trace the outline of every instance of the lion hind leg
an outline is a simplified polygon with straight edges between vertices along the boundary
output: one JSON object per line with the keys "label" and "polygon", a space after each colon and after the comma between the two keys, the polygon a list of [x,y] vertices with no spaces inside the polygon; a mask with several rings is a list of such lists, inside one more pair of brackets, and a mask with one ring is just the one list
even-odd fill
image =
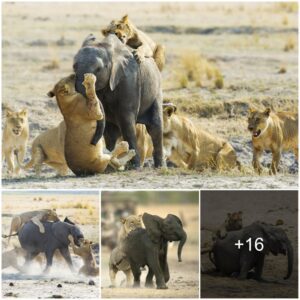
{"label": "lion hind leg", "polygon": [[46,158],[46,156],[41,146],[39,145],[33,145],[32,150],[32,156],[30,161],[24,166],[24,170],[31,169],[29,168],[33,168],[35,169],[35,173],[39,176],[41,172],[41,167]]}
{"label": "lion hind leg", "polygon": [[216,159],[216,165],[218,170],[222,170],[231,169],[238,165],[237,163],[237,159],[236,154],[232,146],[227,142],[226,142],[218,153]]}
{"label": "lion hind leg", "polygon": [[10,235],[12,235],[12,233],[17,232],[18,232],[22,225],[22,221],[20,217],[21,216],[17,216],[13,217],[13,218],[11,222],[11,224],[8,240],[8,245],[10,241]]}
{"label": "lion hind leg", "polygon": [[38,226],[39,228],[40,233],[45,233],[45,229],[38,216],[34,217],[30,220],[34,223],[34,224]]}

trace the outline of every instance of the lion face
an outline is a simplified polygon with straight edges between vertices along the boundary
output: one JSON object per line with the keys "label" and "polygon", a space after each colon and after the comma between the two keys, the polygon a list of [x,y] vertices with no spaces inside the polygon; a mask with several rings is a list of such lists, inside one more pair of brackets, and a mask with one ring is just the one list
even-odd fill
{"label": "lion face", "polygon": [[163,132],[166,133],[170,132],[171,130],[171,118],[174,112],[175,113],[177,109],[177,107],[172,103],[164,103],[163,106]]}
{"label": "lion face", "polygon": [[238,230],[242,229],[243,225],[242,218],[242,211],[240,211],[238,212],[228,213],[225,222],[225,227],[227,231],[231,231]]}
{"label": "lion face", "polygon": [[15,112],[8,110],[6,113],[6,126],[10,132],[11,131],[15,136],[20,136],[25,128],[27,127],[28,123],[28,113],[27,109],[24,109],[19,112]]}
{"label": "lion face", "polygon": [[59,219],[55,209],[51,210],[50,210],[46,213],[46,217],[47,221],[52,221],[56,222],[60,220]]}
{"label": "lion face", "polygon": [[65,96],[68,96],[73,94],[76,93],[75,86],[75,74],[72,74],[62,79],[57,83],[56,84],[53,89],[48,92],[47,94],[49,97],[53,97],[56,96],[57,100],[62,99],[60,98],[64,99]]}
{"label": "lion face", "polygon": [[123,226],[125,230],[126,234],[127,234],[137,228],[141,228],[142,226],[142,221],[141,223],[142,217],[142,215],[137,215],[139,216],[133,215],[131,215],[125,218],[121,218],[121,222],[123,223]]}
{"label": "lion face", "polygon": [[119,39],[122,43],[126,44],[128,40],[132,37],[132,32],[128,17],[126,14],[120,21],[112,21],[109,26],[105,29],[102,30],[103,35],[106,36],[109,34],[115,34]]}
{"label": "lion face", "polygon": [[248,124],[248,129],[252,134],[253,137],[256,138],[260,136],[266,129],[268,127],[269,121],[269,116],[271,111],[270,108],[267,108],[264,112],[260,112],[260,111],[254,109],[250,109],[249,111]]}

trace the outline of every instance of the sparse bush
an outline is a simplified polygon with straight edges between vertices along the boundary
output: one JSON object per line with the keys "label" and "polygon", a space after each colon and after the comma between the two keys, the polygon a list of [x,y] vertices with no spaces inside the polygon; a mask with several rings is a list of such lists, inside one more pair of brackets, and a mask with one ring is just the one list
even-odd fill
{"label": "sparse bush", "polygon": [[277,9],[275,9],[279,11],[280,12],[284,12],[282,11],[289,13],[297,13],[298,11],[298,4],[295,0],[295,2],[280,2],[275,4]]}
{"label": "sparse bush", "polygon": [[281,66],[278,72],[279,74],[283,74],[287,72],[286,67],[282,66]]}
{"label": "sparse bush", "polygon": [[289,24],[289,20],[287,15],[285,15],[282,19],[282,25],[287,26]]}
{"label": "sparse bush", "polygon": [[187,88],[188,86],[188,78],[186,74],[184,73],[178,73],[178,80],[181,88]]}
{"label": "sparse bush", "polygon": [[287,40],[283,50],[286,52],[290,51],[294,49],[296,45],[296,42],[294,38],[290,37],[289,36],[288,40]]}
{"label": "sparse bush", "polygon": [[219,70],[217,68],[215,71],[215,87],[218,89],[222,89],[224,86],[224,82],[223,77]]}
{"label": "sparse bush", "polygon": [[53,59],[50,63],[44,66],[43,67],[44,70],[50,70],[59,69],[60,65],[59,61],[57,59]]}

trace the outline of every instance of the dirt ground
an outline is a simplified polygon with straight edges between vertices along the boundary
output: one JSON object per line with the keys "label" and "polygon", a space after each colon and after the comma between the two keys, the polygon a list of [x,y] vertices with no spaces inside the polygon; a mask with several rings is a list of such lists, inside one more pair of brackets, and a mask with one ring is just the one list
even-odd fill
{"label": "dirt ground", "polygon": [[[61,121],[62,117],[54,100],[47,97],[47,93],[59,79],[72,72],[72,61],[84,38],[91,32],[100,37],[100,29],[107,25],[110,21],[128,13],[136,25],[147,32],[154,40],[166,46],[166,66],[162,74],[164,98],[174,102],[178,107],[179,112],[188,115],[211,132],[230,140],[236,150],[239,159],[245,167],[242,172],[235,170],[227,174],[218,174],[208,171],[203,174],[186,174],[180,170],[164,172],[147,169],[141,172],[127,171],[120,173],[76,179],[73,175],[64,178],[55,177],[55,172],[45,165],[42,178],[36,178],[32,170],[18,178],[9,178],[3,173],[3,186],[9,188],[83,188],[174,188],[189,188],[193,187],[212,188],[288,188],[296,189],[298,185],[298,166],[294,161],[293,153],[285,153],[281,162],[281,175],[272,177],[255,175],[251,166],[252,155],[251,136],[247,130],[247,111],[250,104],[262,108],[270,106],[277,110],[289,110],[296,111],[298,106],[298,65],[297,16],[295,4],[269,3],[238,3],[232,4],[218,3],[119,3],[112,5],[107,3],[6,3],[3,6],[3,102],[16,109],[29,108],[30,132],[30,145],[34,137],[47,129],[55,126]],[[182,56],[192,59],[194,53],[200,54],[211,64],[217,67],[224,80],[224,87],[220,89],[214,87],[213,80],[204,80],[200,83],[188,82],[187,87],[182,87]],[[270,153],[263,156],[264,167],[270,164]],[[28,148],[26,160],[31,156]]]}
{"label": "dirt ground", "polygon": [[[142,271],[141,282],[141,289],[128,288],[122,286],[125,276],[121,271],[117,275],[117,288],[110,288],[110,282],[108,265],[110,253],[108,247],[102,247],[101,262],[101,295],[105,298],[198,298],[199,294],[199,218],[198,205],[192,204],[184,204],[184,214],[186,222],[184,228],[187,233],[188,238],[186,244],[183,249],[182,256],[182,261],[180,264],[177,259],[177,244],[169,244],[168,255],[168,259],[170,274],[170,280],[167,284],[168,290],[158,290],[154,288],[145,288],[144,285],[147,271]],[[146,212],[164,217],[169,213],[179,215],[182,210],[182,205],[167,204],[165,205],[139,205],[137,211],[137,215]]]}
{"label": "dirt ground", "polygon": [[[41,274],[45,266],[33,261],[28,274],[22,274],[11,267],[2,270],[2,297],[30,298],[99,298],[99,277],[89,277],[72,273],[65,262],[54,257],[53,265],[49,274],[45,275]],[[2,196],[2,233],[8,234],[10,226],[11,215],[31,210],[46,208],[56,208],[59,216],[62,219],[67,216],[78,224],[85,237],[95,243],[99,243],[99,207],[98,209],[99,197],[97,192],[90,193],[78,192],[74,194],[63,192],[56,193],[52,192],[21,192],[4,192]],[[2,238],[2,252],[9,250],[14,246],[20,246],[17,237],[12,237],[8,247],[6,240]],[[71,253],[73,263],[76,271],[82,266],[82,262],[81,258]],[[99,264],[99,251],[95,253],[96,260]],[[21,266],[24,262],[24,259],[19,258],[18,262]]]}
{"label": "dirt ground", "polygon": [[[276,283],[261,283],[254,280],[246,280],[242,281],[234,278],[222,277],[216,274],[201,274],[201,297],[206,298],[298,298],[298,201],[297,192],[281,191],[245,191],[225,192],[225,191],[215,196],[210,192],[201,193],[201,227],[219,227],[226,218],[228,212],[243,211],[243,226],[249,225],[255,221],[260,221],[268,223],[275,224],[277,220],[282,220],[284,224],[280,227],[285,230],[294,248],[294,256],[293,273],[288,280],[282,280],[287,271],[287,257],[282,255],[274,256],[271,254],[266,256],[263,272],[263,279],[277,281]],[[212,270],[214,266],[210,261],[207,254],[201,256],[201,265],[206,270]],[[208,242],[211,236],[208,230],[201,230],[201,246]]]}

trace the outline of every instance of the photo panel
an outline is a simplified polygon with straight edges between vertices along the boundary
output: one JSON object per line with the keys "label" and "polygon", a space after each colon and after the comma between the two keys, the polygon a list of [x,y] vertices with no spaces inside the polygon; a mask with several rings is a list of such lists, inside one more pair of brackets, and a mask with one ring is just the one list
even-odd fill
{"label": "photo panel", "polygon": [[99,191],[35,191],[2,191],[2,297],[35,298],[92,298],[96,299],[100,297],[99,272],[99,199]]}
{"label": "photo panel", "polygon": [[[101,198],[101,242],[102,246],[101,257],[101,292],[103,298],[199,298],[199,193],[195,191],[188,192],[178,191],[139,191],[135,192],[123,191],[111,192],[103,191]],[[132,285],[139,288],[132,289]]]}
{"label": "photo panel", "polygon": [[298,298],[298,191],[201,191],[201,298]]}

